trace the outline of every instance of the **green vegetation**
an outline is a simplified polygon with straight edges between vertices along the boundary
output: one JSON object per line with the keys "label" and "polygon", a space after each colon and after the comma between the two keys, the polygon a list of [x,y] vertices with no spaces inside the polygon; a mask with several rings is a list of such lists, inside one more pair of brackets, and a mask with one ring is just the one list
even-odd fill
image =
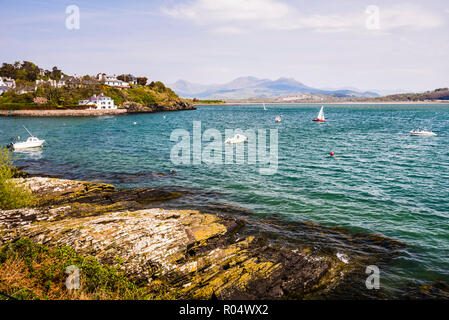
{"label": "green vegetation", "polygon": [[134,102],[145,106],[162,105],[175,104],[173,103],[184,101],[179,96],[161,82],[157,81],[158,82],[152,82],[146,86],[137,85],[127,89],[121,89],[105,86],[102,92],[113,99],[116,105],[121,105],[126,102]]}
{"label": "green vegetation", "polygon": [[38,66],[31,62],[27,61],[19,62],[21,61],[17,61],[13,64],[3,63],[0,69],[0,76],[14,79],[19,82],[22,81],[34,84],[35,81],[39,79],[44,80],[48,80],[50,79],[55,80],[59,80],[63,74],[57,67],[53,67],[52,71],[40,69]]}
{"label": "green vegetation", "polygon": [[25,188],[25,187],[17,185],[12,179],[17,173],[17,169],[13,165],[12,157],[12,153],[8,149],[4,148],[0,148],[0,209],[12,209],[30,206],[34,205],[37,201],[32,195],[30,191]]}
{"label": "green vegetation", "polygon": [[36,91],[20,94],[13,91],[6,91],[0,98],[0,109],[14,109],[7,106],[9,105],[13,106],[16,104],[22,108],[36,106],[38,105],[34,102],[36,98],[46,98],[47,103],[39,105],[39,107],[51,107],[48,109],[53,109],[58,106],[77,106],[80,99],[81,101],[95,94],[99,94],[103,91],[103,87],[100,85],[96,85],[87,87],[73,88],[67,87],[57,88],[47,85],[43,85],[38,87]]}
{"label": "green vegetation", "polygon": [[[98,260],[92,257],[79,255],[72,249],[68,247],[52,248],[34,243],[27,239],[21,239],[15,242],[6,244],[0,247],[0,290],[13,298],[30,300],[41,299],[134,299],[146,299],[155,298],[156,295],[147,284],[139,283],[130,279],[118,268],[101,264]],[[65,272],[70,265],[79,268],[80,282],[79,290],[67,290],[66,285],[66,280],[69,275]]]}
{"label": "green vegetation", "polygon": [[380,97],[373,100],[392,101],[410,101],[443,100],[449,100],[449,88],[440,88],[433,91],[429,91],[422,93],[414,93],[398,94]]}
{"label": "green vegetation", "polygon": [[210,105],[221,104],[225,104],[226,102],[222,100],[203,100],[195,98],[191,100],[191,103],[197,105]]}
{"label": "green vegetation", "polygon": [[[96,78],[86,75],[81,78],[70,78],[65,81],[65,86],[59,88],[50,85],[50,83],[40,83],[35,91],[36,80],[55,80],[59,81],[64,74],[55,66],[52,71],[44,70],[30,62],[24,61],[23,63],[17,62],[13,64],[4,63],[0,68],[0,76],[15,79],[17,89],[5,92],[0,98],[0,110],[44,110],[67,109],[82,109],[86,107],[76,107],[80,100],[84,100],[95,94],[98,95],[102,93],[112,98],[117,106],[121,106],[126,102],[136,103],[145,106],[171,106],[177,103],[185,101],[159,81],[147,84],[148,79],[144,77],[140,77],[136,78],[138,84],[125,89],[112,87],[104,85]],[[122,75],[117,78],[127,81],[130,81],[130,75]]]}

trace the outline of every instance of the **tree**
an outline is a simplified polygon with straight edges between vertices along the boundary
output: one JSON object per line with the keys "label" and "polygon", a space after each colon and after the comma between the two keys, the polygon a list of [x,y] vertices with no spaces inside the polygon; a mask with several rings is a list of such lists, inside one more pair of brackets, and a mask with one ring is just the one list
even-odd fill
{"label": "tree", "polygon": [[5,77],[16,79],[16,70],[13,64],[3,63],[1,68],[0,66],[0,76]]}
{"label": "tree", "polygon": [[23,62],[20,68],[23,73],[23,80],[26,80],[30,82],[35,82],[35,81],[38,77],[40,72],[39,68],[33,63],[28,61],[23,61]]}
{"label": "tree", "polygon": [[120,75],[116,78],[119,80],[126,82],[130,82],[131,80],[131,78],[127,75]]}
{"label": "tree", "polygon": [[148,79],[145,77],[137,77],[137,83],[140,85],[145,86],[147,83]]}
{"label": "tree", "polygon": [[161,92],[164,92],[166,89],[165,85],[160,81],[155,81],[157,82],[152,81],[149,85],[149,87],[153,89],[154,90]]}
{"label": "tree", "polygon": [[62,76],[62,71],[60,70],[55,66],[55,68],[54,66],[50,75],[50,78],[54,80],[60,80]]}

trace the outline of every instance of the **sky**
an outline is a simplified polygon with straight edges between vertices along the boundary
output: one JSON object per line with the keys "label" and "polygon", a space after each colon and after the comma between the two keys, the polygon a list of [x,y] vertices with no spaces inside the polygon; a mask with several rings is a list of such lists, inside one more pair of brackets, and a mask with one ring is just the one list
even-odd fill
{"label": "sky", "polygon": [[[364,90],[393,90],[422,91],[449,86],[449,2],[445,0],[338,0],[189,0],[119,1],[115,0],[81,1],[50,0],[46,1],[0,0],[0,63],[27,59],[47,69],[57,66],[67,73],[82,75],[103,72],[113,74],[130,73],[171,84],[180,79],[203,84],[225,83],[241,76],[252,76],[274,80],[281,77],[293,78],[307,85],[318,88],[339,88],[352,87]],[[79,29],[73,27],[73,12],[65,12],[70,4],[79,7]]]}

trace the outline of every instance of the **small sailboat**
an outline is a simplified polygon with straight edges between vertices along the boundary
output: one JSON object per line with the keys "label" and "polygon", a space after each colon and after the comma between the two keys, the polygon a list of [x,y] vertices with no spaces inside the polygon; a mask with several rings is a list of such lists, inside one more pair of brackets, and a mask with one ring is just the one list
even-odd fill
{"label": "small sailboat", "polygon": [[326,122],[324,115],[324,106],[322,106],[319,113],[318,114],[317,118],[313,119],[313,121],[318,122]]}
{"label": "small sailboat", "polygon": [[283,116],[281,115],[275,118],[275,122],[277,123],[281,122]]}
{"label": "small sailboat", "polygon": [[25,142],[21,142],[11,143],[10,145],[11,149],[15,150],[32,148],[41,147],[45,142],[45,140],[41,140],[36,137],[25,127],[24,127],[27,132],[28,132],[30,136]]}
{"label": "small sailboat", "polygon": [[263,103],[264,110],[266,111],[267,109],[265,103]]}
{"label": "small sailboat", "polygon": [[247,142],[248,140],[246,136],[238,134],[236,134],[233,138],[229,138],[225,140],[225,144],[235,144]]}
{"label": "small sailboat", "polygon": [[413,136],[423,136],[427,137],[432,136],[436,136],[437,134],[431,131],[424,130],[418,129],[417,130],[413,130],[409,133]]}

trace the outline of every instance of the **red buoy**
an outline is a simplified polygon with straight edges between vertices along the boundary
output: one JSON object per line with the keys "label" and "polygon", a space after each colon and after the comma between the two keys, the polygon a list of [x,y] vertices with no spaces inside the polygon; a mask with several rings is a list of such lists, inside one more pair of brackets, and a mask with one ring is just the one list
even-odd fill
{"label": "red buoy", "polygon": [[333,156],[334,156],[334,152],[330,152],[330,155]]}

